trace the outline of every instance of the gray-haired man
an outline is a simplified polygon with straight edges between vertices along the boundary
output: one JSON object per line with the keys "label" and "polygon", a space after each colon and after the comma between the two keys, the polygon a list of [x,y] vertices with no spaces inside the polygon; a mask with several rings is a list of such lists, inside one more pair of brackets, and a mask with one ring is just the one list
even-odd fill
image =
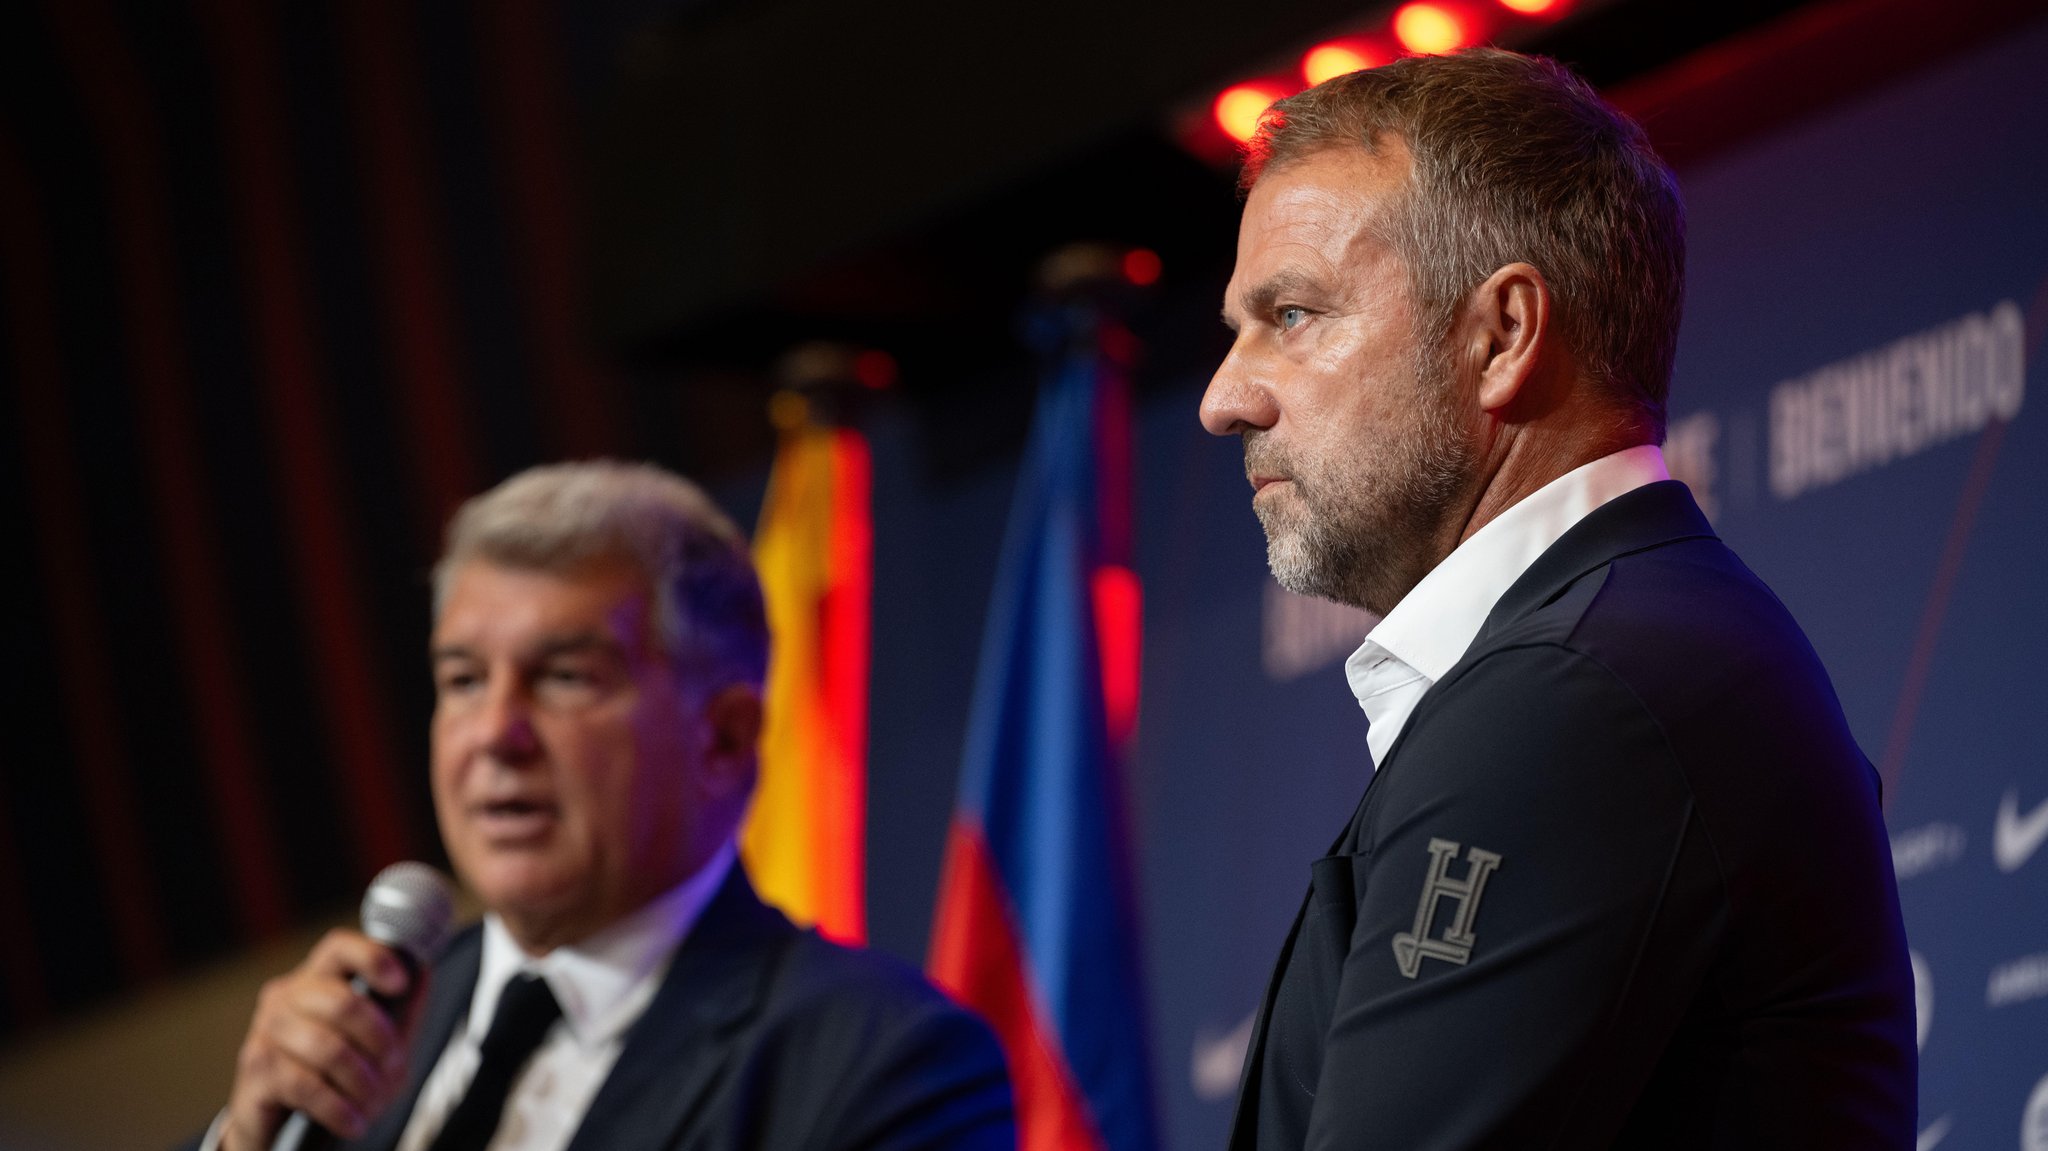
{"label": "gray-haired man", "polygon": [[[209,1137],[232,1151],[267,1147],[289,1112],[300,1110],[356,1147],[413,1151],[457,1145],[506,1151],[635,1148],[1011,1147],[1011,1100],[1001,1053],[987,1029],[899,963],[823,942],[759,903],[734,855],[733,838],[754,783],[768,641],[759,586],[740,534],[695,486],[652,466],[591,463],[533,468],[470,502],[455,517],[434,579],[432,789],[440,830],[456,870],[488,910],[482,926],[459,936],[432,967],[416,1021],[395,1021],[347,987],[352,977],[387,995],[407,991],[405,970],[392,953],[356,931],[331,932],[300,967],[265,986],[240,1057],[229,1106]],[[497,1084],[488,1107],[465,1101]]]}

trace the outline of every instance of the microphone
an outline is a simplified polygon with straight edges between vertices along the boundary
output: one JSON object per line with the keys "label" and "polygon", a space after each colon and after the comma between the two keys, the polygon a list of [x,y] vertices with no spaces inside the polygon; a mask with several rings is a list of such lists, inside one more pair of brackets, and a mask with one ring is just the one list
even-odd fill
{"label": "microphone", "polygon": [[[426,963],[438,954],[450,935],[454,904],[448,880],[435,868],[416,862],[396,862],[375,876],[364,896],[361,911],[363,933],[394,951],[405,966],[410,979],[407,997],[419,986],[419,976]],[[335,1144],[333,1135],[310,1120],[303,1112],[290,1113],[271,1146],[271,1151],[319,1151]],[[405,997],[387,997],[376,994],[359,975],[350,979],[352,991],[377,1003],[387,1014],[396,1015]]]}

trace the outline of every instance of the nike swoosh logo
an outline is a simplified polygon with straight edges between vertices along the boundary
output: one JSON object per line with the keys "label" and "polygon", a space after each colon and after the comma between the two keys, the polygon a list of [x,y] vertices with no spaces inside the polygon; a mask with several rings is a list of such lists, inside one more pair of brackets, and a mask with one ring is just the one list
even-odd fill
{"label": "nike swoosh logo", "polygon": [[1945,1115],[1919,1134],[1916,1143],[1916,1151],[1932,1151],[1945,1137],[1951,1126],[1951,1118]]}
{"label": "nike swoosh logo", "polygon": [[2048,838],[2048,800],[2043,800],[2023,819],[2018,813],[2016,789],[2009,789],[2003,796],[1998,810],[1993,843],[1995,861],[2002,872],[2011,873],[2023,866]]}
{"label": "nike swoosh logo", "polygon": [[1256,1019],[1256,1011],[1246,1017],[1229,1032],[1218,1035],[1206,1028],[1195,1037],[1191,1059],[1191,1084],[1199,1098],[1212,1101],[1231,1097],[1237,1090]]}

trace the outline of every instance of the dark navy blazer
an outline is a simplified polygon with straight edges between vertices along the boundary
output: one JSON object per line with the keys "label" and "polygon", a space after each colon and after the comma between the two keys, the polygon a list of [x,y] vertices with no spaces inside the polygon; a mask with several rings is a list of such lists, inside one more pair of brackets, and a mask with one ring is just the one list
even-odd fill
{"label": "dark navy blazer", "polygon": [[1624,494],[1575,525],[1507,591],[1460,662],[1424,695],[1328,857],[1312,865],[1310,891],[1282,952],[1256,1025],[1230,1142],[1231,1148],[1741,1148],[1913,1148],[1917,1077],[1912,980],[1874,771],[1855,744],[1821,663],[1781,603],[1715,536],[1682,484],[1664,481]]}
{"label": "dark navy blazer", "polygon": [[[1002,1054],[986,1025],[939,994],[912,969],[886,956],[839,947],[795,926],[759,900],[737,865],[680,947],[649,1009],[630,1029],[617,1062],[595,1097],[569,1146],[571,1151],[876,1148],[1007,1151],[1014,1146],[1012,1099]],[[470,1005],[481,955],[481,932],[473,928],[457,938],[435,968],[423,1009],[407,1091],[360,1140],[343,1145],[353,1151],[389,1151],[403,1130],[425,1078]]]}

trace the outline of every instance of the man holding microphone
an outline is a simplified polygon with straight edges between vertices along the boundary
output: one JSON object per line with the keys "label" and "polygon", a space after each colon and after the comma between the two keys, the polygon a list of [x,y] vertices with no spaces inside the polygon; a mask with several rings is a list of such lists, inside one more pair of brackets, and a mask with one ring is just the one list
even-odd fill
{"label": "man holding microphone", "polygon": [[[1012,1147],[1011,1099],[1001,1053],[987,1029],[901,964],[803,933],[757,899],[735,857],[734,838],[754,783],[768,641],[758,582],[740,534],[695,486],[655,467],[590,463],[534,468],[471,501],[456,515],[434,576],[432,797],[453,867],[487,909],[482,925],[457,936],[423,975],[424,995],[397,954],[355,930],[330,932],[300,966],[265,986],[239,1057],[230,1103],[207,1136],[209,1148],[268,1149],[294,1111],[358,1149],[544,1151],[644,1148]],[[392,1014],[351,988],[350,980],[403,1005]]]}

